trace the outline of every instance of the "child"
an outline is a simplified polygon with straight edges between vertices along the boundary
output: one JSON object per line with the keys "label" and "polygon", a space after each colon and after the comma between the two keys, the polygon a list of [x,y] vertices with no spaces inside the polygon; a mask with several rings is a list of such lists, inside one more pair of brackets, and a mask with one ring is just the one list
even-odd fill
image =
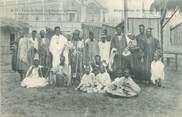
{"label": "child", "polygon": [[81,79],[81,81],[79,85],[76,89],[76,90],[80,90],[84,92],[89,93],[95,92],[95,87],[94,89],[95,85],[95,75],[91,72],[90,71],[90,66],[88,65],[86,66],[85,67],[85,73]]}
{"label": "child", "polygon": [[114,80],[110,86],[107,91],[107,93],[115,96],[127,97],[131,97],[135,96],[139,94],[141,90],[139,86],[133,81],[130,75],[130,70],[127,68],[124,69],[124,75],[121,69],[118,70],[118,77]]}
{"label": "child", "polygon": [[100,68],[100,72],[96,77],[96,83],[97,89],[99,93],[105,93],[105,92],[107,88],[107,87],[111,85],[111,79],[109,74],[108,74],[104,65],[101,65]]}
{"label": "child", "polygon": [[65,66],[65,58],[66,57],[62,56],[60,58],[60,64],[57,66],[53,68],[52,69],[50,75],[50,84],[54,84],[59,87],[59,86],[64,85],[67,83],[68,79],[68,69],[66,64]]}
{"label": "child", "polygon": [[95,76],[100,73],[100,68],[102,61],[101,63],[101,59],[100,55],[96,55],[94,58],[93,64],[92,62],[91,64],[91,69],[92,67],[91,71],[95,74]]}
{"label": "child", "polygon": [[39,64],[39,55],[37,54],[36,53],[33,61],[33,65],[31,65],[27,72],[26,77],[21,83],[21,86],[24,87],[28,88],[35,87],[43,87],[47,85],[48,83],[47,79],[43,78],[42,74],[42,70],[40,65]]}
{"label": "child", "polygon": [[161,87],[162,83],[161,84],[161,80],[164,80],[164,65],[161,61],[160,59],[161,57],[160,53],[157,51],[154,53],[154,58],[152,59],[154,59],[151,64],[151,79],[153,84],[159,87]]}

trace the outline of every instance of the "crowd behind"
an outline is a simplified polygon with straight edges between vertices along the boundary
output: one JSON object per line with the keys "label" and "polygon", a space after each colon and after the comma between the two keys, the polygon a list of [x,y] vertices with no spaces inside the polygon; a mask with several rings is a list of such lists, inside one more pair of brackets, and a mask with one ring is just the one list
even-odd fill
{"label": "crowd behind", "polygon": [[30,38],[21,31],[15,43],[15,47],[12,59],[12,68],[20,74],[21,82],[21,86],[26,88],[41,87],[48,85],[57,86],[55,87],[64,86],[76,86],[75,90],[82,91],[88,93],[106,93],[112,95],[124,97],[129,97],[136,96],[140,93],[141,89],[138,84],[142,83],[148,85],[152,84],[155,86],[161,87],[162,83],[161,81],[164,80],[164,65],[161,61],[161,53],[160,44],[158,40],[152,36],[152,28],[145,29],[145,26],[141,24],[139,27],[139,34],[137,35],[131,34],[133,33],[124,34],[124,26],[119,24],[116,28],[115,26],[116,32],[114,35],[108,35],[107,30],[103,30],[103,32],[100,39],[96,39],[93,32],[91,30],[87,39],[83,39],[81,35],[81,31],[76,30],[70,35],[65,35],[61,33],[59,26],[55,27],[53,36],[48,35],[48,31],[41,30],[39,34],[36,30],[33,30]]}

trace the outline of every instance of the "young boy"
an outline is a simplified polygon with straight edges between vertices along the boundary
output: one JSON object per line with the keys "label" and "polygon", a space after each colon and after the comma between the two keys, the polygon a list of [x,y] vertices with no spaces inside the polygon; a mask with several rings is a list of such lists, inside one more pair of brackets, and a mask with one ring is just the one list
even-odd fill
{"label": "young boy", "polygon": [[21,86],[24,87],[28,88],[39,87],[43,87],[47,85],[48,83],[47,79],[43,78],[42,71],[41,67],[42,68],[39,64],[40,60],[39,62],[39,55],[37,54],[35,54],[35,56],[33,60],[33,65],[30,66],[27,72],[25,79],[21,82]]}
{"label": "young boy", "polygon": [[60,58],[60,64],[57,66],[53,68],[52,69],[50,73],[50,80],[49,80],[51,85],[52,84],[53,84],[59,87],[60,86],[62,86],[66,84],[68,79],[68,69],[66,65],[65,64],[65,58],[66,57],[62,56]]}
{"label": "young boy", "polygon": [[161,57],[159,52],[157,50],[154,54],[153,60],[154,59],[151,64],[151,79],[153,84],[159,87],[161,87],[162,84],[161,81],[164,80],[164,65],[161,61],[160,59]]}
{"label": "young boy", "polygon": [[87,65],[85,67],[85,73],[81,79],[81,81],[79,85],[76,89],[77,90],[84,91],[82,92],[90,93],[95,92],[95,75],[91,72],[90,71],[90,67],[91,66]]}
{"label": "young boy", "polygon": [[105,92],[107,88],[107,87],[111,85],[111,79],[109,74],[108,74],[104,65],[101,65],[100,68],[100,72],[96,77],[96,84],[98,93],[105,93]]}
{"label": "young boy", "polygon": [[139,94],[141,90],[139,86],[133,81],[130,74],[130,70],[127,68],[124,69],[124,74],[123,71],[120,69],[118,69],[118,77],[112,82],[112,86],[111,84],[107,91],[107,93],[115,96],[127,97],[131,97],[135,96]]}

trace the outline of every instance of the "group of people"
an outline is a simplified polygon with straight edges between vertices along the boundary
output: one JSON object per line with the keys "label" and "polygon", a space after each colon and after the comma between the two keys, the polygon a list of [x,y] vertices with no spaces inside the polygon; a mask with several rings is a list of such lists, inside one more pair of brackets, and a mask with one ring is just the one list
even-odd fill
{"label": "group of people", "polygon": [[159,41],[152,36],[152,29],[150,28],[145,29],[145,25],[139,25],[139,30],[140,34],[136,36],[130,33],[124,35],[124,26],[118,25],[116,28],[116,35],[108,35],[105,29],[102,34],[100,39],[96,39],[93,32],[90,31],[87,39],[82,38],[79,30],[75,30],[71,35],[66,35],[61,33],[59,26],[55,27],[53,36],[47,36],[48,32],[41,30],[39,36],[36,30],[33,30],[32,33],[31,38],[26,37],[23,32],[20,32],[20,36],[17,40],[15,44],[15,50],[13,56],[12,63],[13,69],[19,73],[21,78],[21,86],[29,88],[32,87],[43,87],[47,85],[61,86],[65,86],[76,85],[76,89],[88,93],[105,93],[117,96],[128,97],[136,96],[140,93],[141,89],[136,82],[141,82],[147,84],[153,83],[155,85],[161,87],[161,82],[164,78],[164,65],[161,61],[161,53]]}

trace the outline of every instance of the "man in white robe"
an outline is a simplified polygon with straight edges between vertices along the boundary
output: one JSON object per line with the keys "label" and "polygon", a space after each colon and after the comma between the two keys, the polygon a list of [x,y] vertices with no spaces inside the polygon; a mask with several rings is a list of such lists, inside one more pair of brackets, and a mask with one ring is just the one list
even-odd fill
{"label": "man in white robe", "polygon": [[55,27],[55,34],[51,39],[49,49],[50,53],[51,51],[52,57],[52,67],[54,67],[58,65],[59,65],[60,61],[60,55],[63,54],[64,49],[67,42],[67,40],[64,36],[60,34],[60,27]]}

